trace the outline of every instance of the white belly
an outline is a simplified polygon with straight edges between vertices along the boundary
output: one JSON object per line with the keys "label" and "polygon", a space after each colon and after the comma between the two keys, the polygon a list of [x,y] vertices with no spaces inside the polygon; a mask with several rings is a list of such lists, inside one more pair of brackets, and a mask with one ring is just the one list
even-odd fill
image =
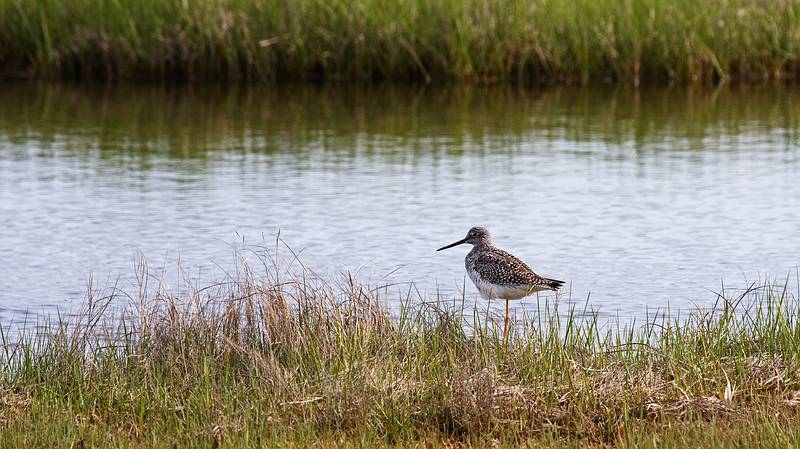
{"label": "white belly", "polygon": [[478,273],[468,272],[471,279],[484,299],[518,300],[539,291],[546,289],[538,286],[524,285],[496,285],[485,281],[476,275]]}

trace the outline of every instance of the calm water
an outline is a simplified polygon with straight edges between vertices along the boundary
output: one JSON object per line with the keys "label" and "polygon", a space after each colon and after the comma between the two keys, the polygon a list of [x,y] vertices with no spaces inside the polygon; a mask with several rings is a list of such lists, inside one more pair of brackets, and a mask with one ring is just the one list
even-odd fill
{"label": "calm water", "polygon": [[[800,259],[800,90],[774,87],[711,90],[663,89],[556,89],[536,91],[507,88],[447,89],[304,87],[250,89],[117,87],[107,90],[64,86],[6,85],[0,88],[0,320],[7,321],[28,312],[53,310],[82,298],[90,275],[99,284],[118,280],[122,288],[133,289],[133,260],[139,251],[156,267],[180,265],[201,283],[215,281],[234,260],[232,246],[273,241],[276,232],[317,272],[358,271],[362,278],[377,282],[415,283],[422,294],[457,295],[464,282],[463,247],[436,254],[435,248],[461,238],[472,224],[490,227],[497,245],[515,253],[544,275],[568,280],[572,298],[583,301],[591,291],[591,305],[609,315],[631,316],[669,304],[674,310],[711,302],[721,283],[739,288],[760,277],[793,278]],[[477,293],[468,281],[466,295],[472,299]]]}

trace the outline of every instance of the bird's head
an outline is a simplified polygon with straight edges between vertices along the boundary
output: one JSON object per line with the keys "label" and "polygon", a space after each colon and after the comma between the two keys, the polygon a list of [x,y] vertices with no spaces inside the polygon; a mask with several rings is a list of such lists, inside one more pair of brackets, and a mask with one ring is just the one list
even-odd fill
{"label": "bird's head", "polygon": [[483,227],[473,227],[468,232],[465,238],[436,250],[439,251],[463,244],[470,244],[474,246],[479,245],[491,245],[491,237],[489,231]]}

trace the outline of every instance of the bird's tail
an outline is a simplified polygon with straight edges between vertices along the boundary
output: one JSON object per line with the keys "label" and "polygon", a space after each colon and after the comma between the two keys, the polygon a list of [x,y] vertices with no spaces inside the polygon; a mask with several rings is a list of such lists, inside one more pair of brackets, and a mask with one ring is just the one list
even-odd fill
{"label": "bird's tail", "polygon": [[552,289],[552,290],[557,291],[563,286],[564,282],[564,281],[546,278],[547,285]]}

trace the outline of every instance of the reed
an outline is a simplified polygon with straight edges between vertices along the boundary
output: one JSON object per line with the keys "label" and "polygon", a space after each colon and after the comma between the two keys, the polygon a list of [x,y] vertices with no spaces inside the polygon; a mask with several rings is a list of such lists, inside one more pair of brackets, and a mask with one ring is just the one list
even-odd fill
{"label": "reed", "polygon": [[0,72],[10,76],[34,76],[47,78],[176,81],[257,81],[304,80],[478,82],[520,81],[537,83],[642,82],[689,82],[710,83],[726,80],[756,82],[767,79],[796,79],[800,71],[800,2],[796,0],[712,0],[699,2],[686,0],[410,0],[406,1],[346,0],[71,0],[0,0]]}
{"label": "reed", "polygon": [[543,301],[538,314],[522,318],[506,343],[486,308],[464,308],[464,300],[425,302],[405,295],[402,307],[386,308],[386,290],[362,286],[349,275],[336,282],[322,280],[305,270],[288,276],[262,254],[219,283],[202,288],[168,290],[140,266],[138,291],[131,296],[112,287],[104,294],[89,290],[83,312],[15,331],[3,329],[0,447],[402,447],[423,444],[433,447],[500,446],[559,447],[565,444],[588,447],[631,446],[732,446],[746,441],[749,447],[794,446],[800,443],[796,424],[800,390],[797,354],[800,341],[797,301],[787,285],[764,284],[734,294],[722,293],[714,307],[681,320],[661,313],[640,324],[601,323],[597,315]]}

